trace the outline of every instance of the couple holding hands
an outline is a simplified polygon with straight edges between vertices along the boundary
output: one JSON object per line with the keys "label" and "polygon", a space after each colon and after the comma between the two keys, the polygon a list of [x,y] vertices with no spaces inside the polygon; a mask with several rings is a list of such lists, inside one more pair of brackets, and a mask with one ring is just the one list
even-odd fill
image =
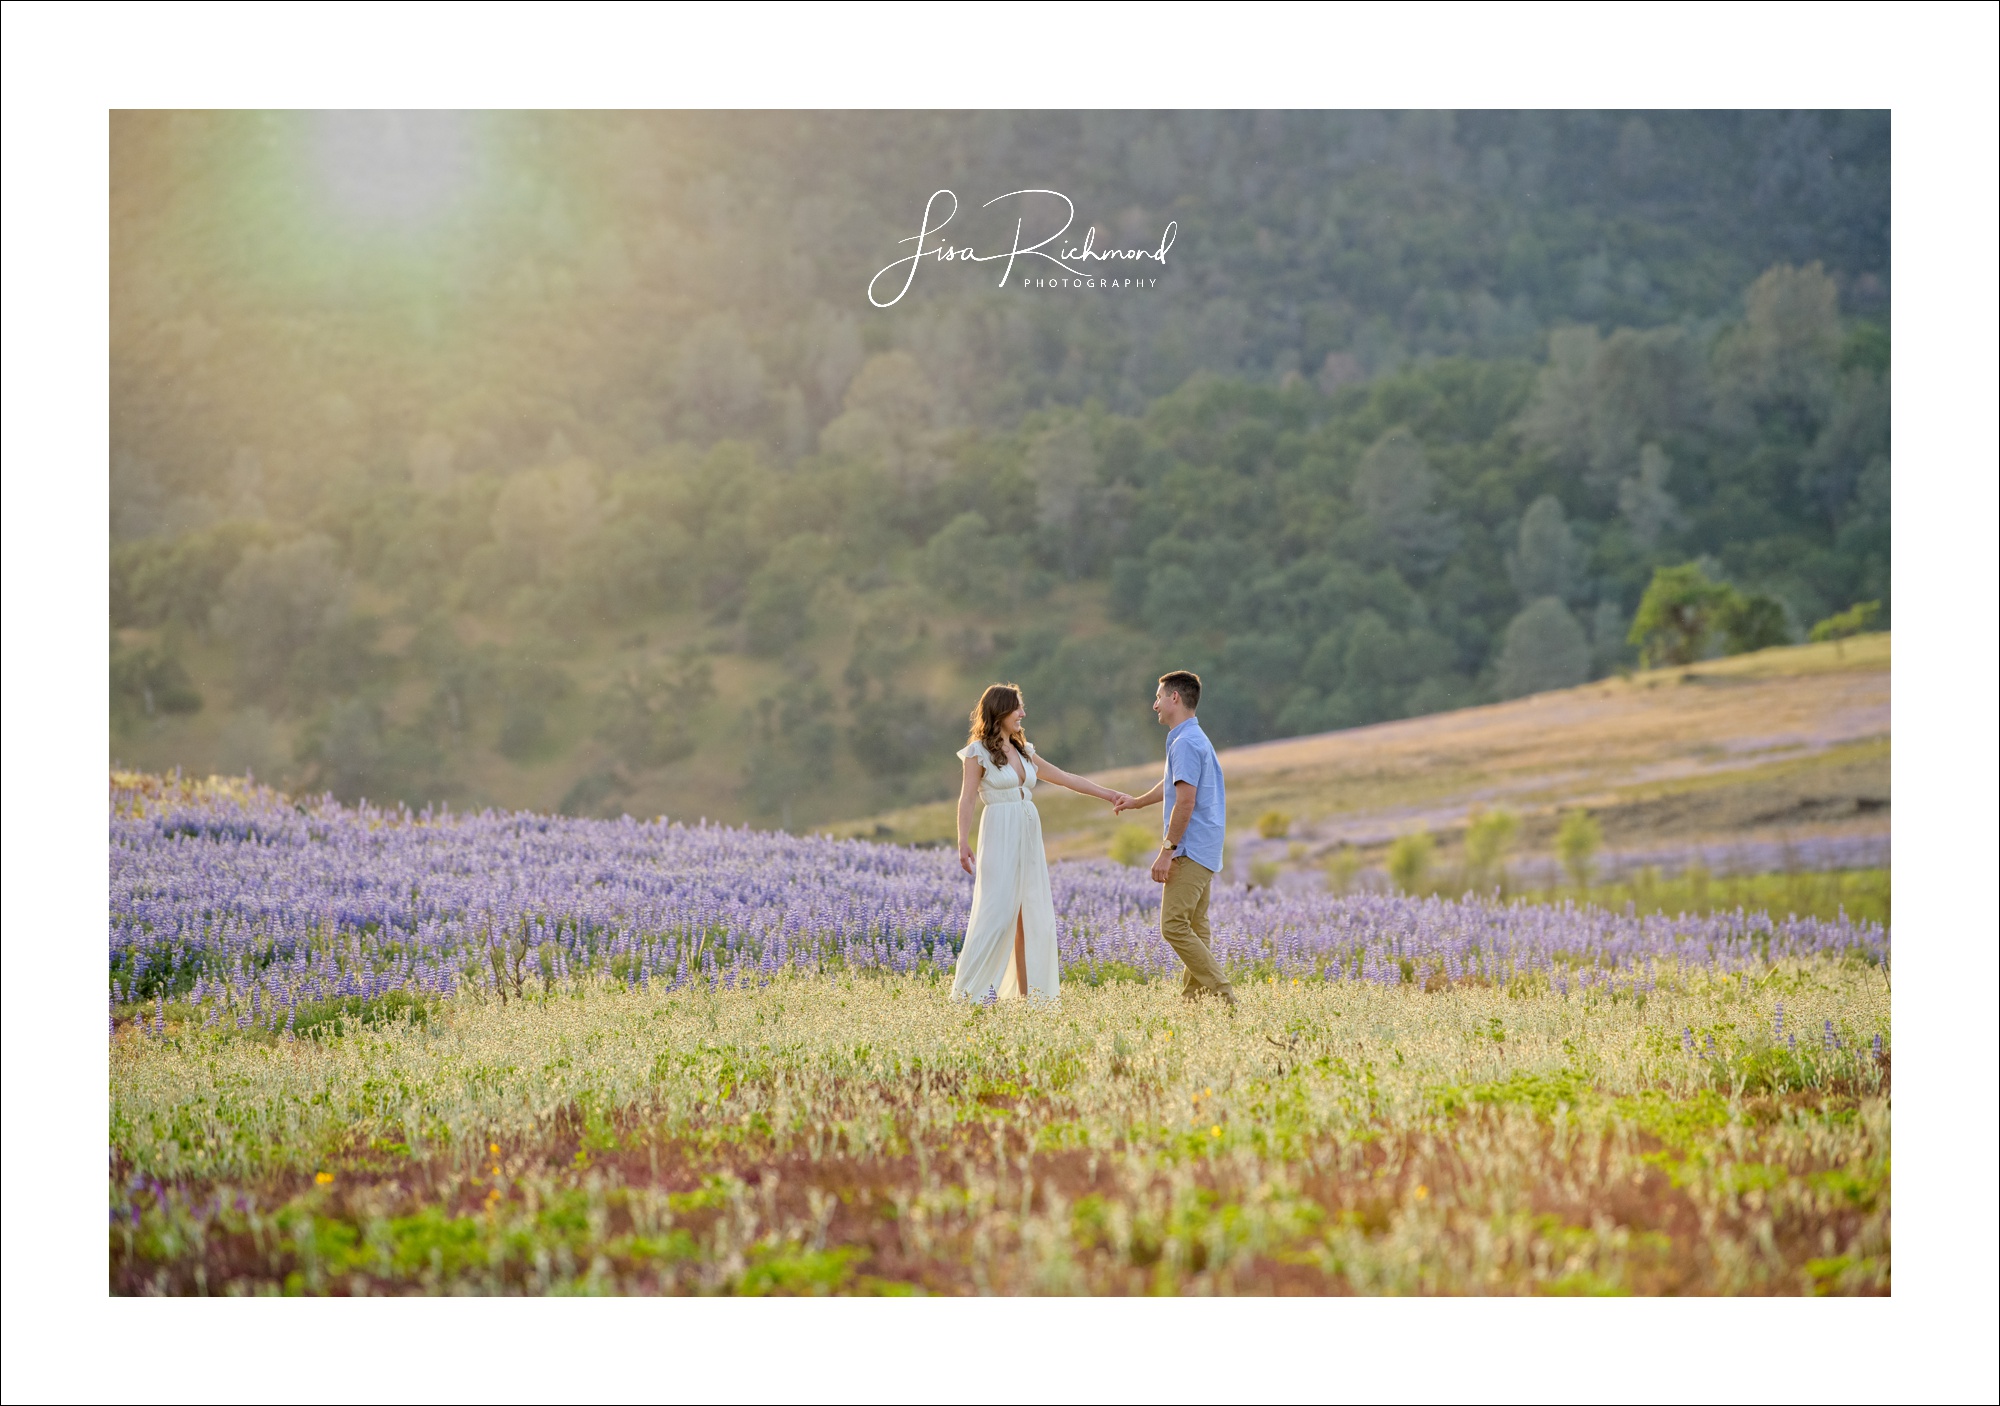
{"label": "couple holding hands", "polygon": [[[1208,915],[1210,884],[1222,861],[1226,804],[1222,773],[1213,748],[1196,717],[1202,682],[1192,671],[1173,671],[1159,678],[1152,711],[1168,732],[1163,780],[1140,797],[1129,796],[1064,771],[1039,756],[1024,732],[1026,709],[1020,689],[1010,684],[990,684],[972,713],[970,740],[958,754],[964,765],[957,814],[959,864],[975,879],[967,932],[955,969],[952,997],[977,1001],[1013,997],[1056,998],[1060,975],[1050,881],[1034,789],[1043,780],[1109,803],[1117,814],[1173,799],[1151,875],[1162,886],[1161,935],[1185,965],[1184,998],[1213,994],[1234,1007],[1234,990],[1212,954]],[[976,800],[982,804],[976,855],[968,842]]]}

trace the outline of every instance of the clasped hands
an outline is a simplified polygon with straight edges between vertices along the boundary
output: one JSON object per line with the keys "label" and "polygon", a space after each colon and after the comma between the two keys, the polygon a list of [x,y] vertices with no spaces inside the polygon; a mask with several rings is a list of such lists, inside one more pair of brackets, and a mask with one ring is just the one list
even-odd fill
{"label": "clasped hands", "polygon": [[[1164,884],[1171,878],[1171,867],[1174,856],[1172,847],[1163,845],[1150,870],[1150,876],[1154,882]],[[1114,814],[1121,815],[1130,810],[1140,808],[1138,802],[1130,794],[1112,790],[1107,797]]]}

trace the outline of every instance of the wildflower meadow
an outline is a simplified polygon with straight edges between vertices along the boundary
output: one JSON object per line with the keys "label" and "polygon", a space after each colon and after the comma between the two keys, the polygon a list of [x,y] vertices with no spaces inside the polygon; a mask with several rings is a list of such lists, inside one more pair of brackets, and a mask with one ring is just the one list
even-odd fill
{"label": "wildflower meadow", "polygon": [[1056,1003],[946,1000],[971,888],[949,852],[670,821],[382,810],[287,797],[249,782],[115,775],[109,796],[110,1286],[115,1293],[1885,1293],[1889,1288],[1890,938],[1881,924],[1738,910],[1672,917],[1567,905],[1219,886],[1212,911],[1218,949],[1243,998],[1237,1011],[1180,1001],[1147,876],[1103,860],[1053,866],[1063,989]]}

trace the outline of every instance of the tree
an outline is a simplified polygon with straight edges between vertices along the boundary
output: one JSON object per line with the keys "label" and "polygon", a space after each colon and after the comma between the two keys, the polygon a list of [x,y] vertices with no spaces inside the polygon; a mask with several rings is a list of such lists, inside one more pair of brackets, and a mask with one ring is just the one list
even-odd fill
{"label": "tree", "polygon": [[1628,642],[1640,649],[1642,667],[1686,665],[1701,657],[1719,624],[1719,617],[1737,594],[1725,584],[1710,581],[1698,563],[1690,562],[1675,567],[1657,567],[1628,632]]}
{"label": "tree", "polygon": [[954,517],[934,534],[921,553],[918,568],[920,579],[953,601],[966,604],[984,600],[997,603],[1008,595],[1018,556],[1016,539],[995,531],[983,514],[970,510]]}
{"label": "tree", "polygon": [[1092,574],[1099,561],[1116,548],[1132,493],[1128,487],[1101,482],[1100,461],[1089,423],[1073,417],[1035,436],[1029,443],[1023,468],[1035,488],[1036,552],[1069,579]]}
{"label": "tree", "polygon": [[1631,527],[1635,541],[1648,550],[1654,547],[1662,533],[1676,527],[1680,518],[1679,506],[1665,484],[1672,465],[1658,445],[1649,443],[1641,448],[1636,474],[1620,483],[1618,498],[1619,511]]}
{"label": "tree", "polygon": [[1822,412],[1831,398],[1841,340],[1837,285],[1817,261],[1802,268],[1778,264],[1761,275],[1745,293],[1745,322],[1727,350],[1729,369],[1743,376],[1743,387],[1759,402],[1790,402],[1813,413]]}
{"label": "tree", "polygon": [[122,723],[167,714],[189,714],[200,710],[204,701],[178,658],[147,645],[132,649],[120,649],[114,637],[110,667],[113,716]]}
{"label": "tree", "polygon": [[1733,655],[1789,644],[1793,636],[1783,603],[1776,598],[1766,594],[1744,595],[1733,593],[1717,613],[1717,624],[1723,633],[1726,652]]}
{"label": "tree", "polygon": [[843,399],[843,412],[821,431],[819,445],[826,452],[872,465],[885,473],[898,489],[907,492],[934,484],[946,470],[935,426],[939,396],[920,364],[908,352],[897,350],[869,357],[848,386]]}
{"label": "tree", "polygon": [[830,572],[829,551],[825,539],[812,534],[799,534],[780,544],[747,582],[743,613],[746,644],[751,654],[775,656],[812,633],[813,626],[812,607]]}
{"label": "tree", "polygon": [[1567,598],[1572,591],[1581,556],[1575,537],[1567,521],[1561,503],[1554,496],[1545,494],[1537,499],[1523,515],[1518,532],[1516,550],[1506,559],[1509,576],[1524,605],[1546,597]]}
{"label": "tree", "polygon": [[1449,513],[1440,509],[1442,483],[1430,465],[1423,446],[1407,428],[1395,427],[1379,438],[1363,455],[1355,478],[1354,499],[1373,538],[1396,568],[1415,577],[1428,574],[1449,557],[1460,539]]}
{"label": "tree", "polygon": [[239,686],[251,694],[265,693],[277,687],[294,656],[340,622],[346,616],[349,588],[346,574],[340,569],[333,541],[315,533],[271,548],[250,545],[223,583],[210,616],[215,633],[234,647]]}
{"label": "tree", "polygon": [[630,767],[665,766],[690,754],[696,745],[688,717],[715,695],[710,660],[689,649],[682,651],[670,668],[665,662],[630,667],[598,698],[598,734]]}
{"label": "tree", "polygon": [[492,531],[501,552],[524,569],[516,572],[549,583],[568,564],[573,554],[598,531],[602,515],[600,491],[601,473],[588,461],[572,458],[555,467],[519,473],[510,478],[500,492],[491,517]]}
{"label": "tree", "polygon": [[1583,627],[1560,599],[1550,595],[1532,603],[1515,617],[1505,633],[1496,673],[1496,688],[1503,699],[1574,686],[1589,679],[1591,651]]}

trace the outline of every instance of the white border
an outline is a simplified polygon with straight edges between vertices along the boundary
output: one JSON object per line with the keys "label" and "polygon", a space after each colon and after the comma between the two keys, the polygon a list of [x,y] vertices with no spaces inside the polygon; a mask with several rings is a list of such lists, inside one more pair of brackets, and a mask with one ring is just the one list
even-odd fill
{"label": "white border", "polygon": [[[4,1150],[0,1360],[7,1399],[493,1397],[923,1399],[940,1395],[1464,1399],[1993,1399],[1995,1382],[1996,714],[1996,196],[1995,13],[1993,6],[1769,5],[627,7],[606,5],[13,5],[4,7],[4,509],[4,707]],[[856,107],[1890,107],[1894,111],[1895,574],[1899,1077],[1897,1291],[1890,1303],[1079,1303],[779,1304],[326,1304],[229,1312],[227,1333],[209,1305],[107,1302],[98,1197],[106,1062],[100,1028],[106,583],[107,121],[109,107]]]}

